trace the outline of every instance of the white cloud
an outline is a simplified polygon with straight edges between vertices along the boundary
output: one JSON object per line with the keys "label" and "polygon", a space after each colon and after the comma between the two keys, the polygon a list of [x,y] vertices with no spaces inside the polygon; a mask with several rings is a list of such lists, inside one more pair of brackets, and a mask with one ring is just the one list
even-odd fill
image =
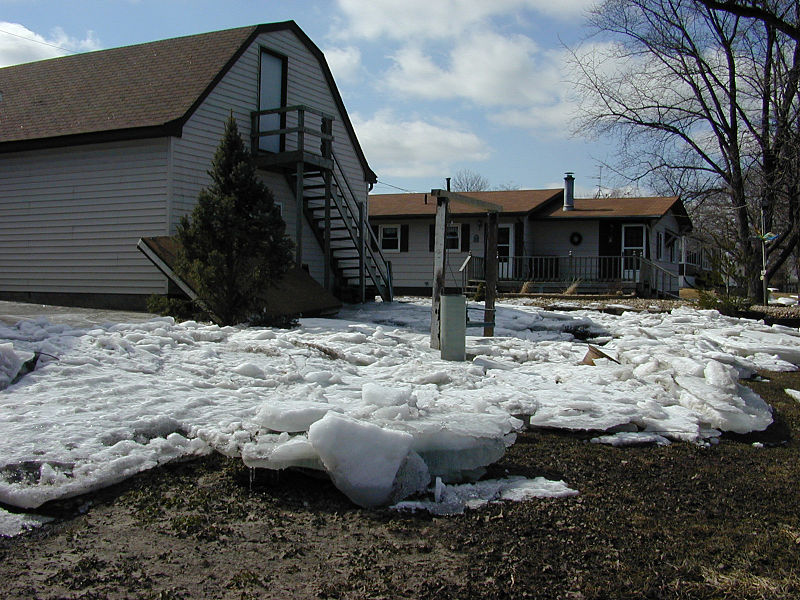
{"label": "white cloud", "polygon": [[330,48],[324,51],[324,55],[333,74],[336,81],[355,81],[362,67],[360,50],[356,47],[352,46],[341,48]]}
{"label": "white cloud", "polygon": [[0,21],[0,67],[67,55],[71,51],[76,52],[96,50],[100,48],[100,43],[92,31],[87,31],[85,39],[70,37],[60,28],[56,28],[51,32],[50,37],[45,37],[32,31],[20,24]]}
{"label": "white cloud", "polygon": [[567,54],[560,50],[543,50],[531,39],[522,35],[506,36],[487,32],[475,34],[458,42],[450,51],[443,67],[417,47],[407,46],[392,56],[395,65],[386,73],[383,85],[407,98],[420,98],[442,100],[467,100],[477,105],[494,108],[486,117],[489,121],[498,125],[529,130],[559,137],[567,136],[571,130],[571,122],[579,105],[574,89],[568,82]]}
{"label": "white cloud", "polygon": [[357,114],[351,115],[355,130],[366,154],[379,176],[408,177],[423,177],[441,175],[449,171],[451,165],[464,162],[486,160],[489,156],[489,150],[483,141],[475,134],[450,121],[432,123],[417,119],[404,119],[396,117],[391,111],[380,111],[371,118],[363,118]]}
{"label": "white cloud", "polygon": [[338,0],[338,4],[345,17],[345,23],[338,27],[334,33],[338,37],[356,37],[373,40],[385,37],[397,39],[428,39],[458,36],[475,25],[495,17],[514,16],[527,11],[567,20],[579,17],[586,8],[593,4],[594,0],[499,0],[405,0],[401,2],[394,0]]}
{"label": "white cloud", "polygon": [[431,57],[415,46],[407,46],[392,56],[395,64],[386,75],[385,83],[394,90],[415,96],[433,99],[452,99],[463,98],[485,106],[521,105],[544,101],[552,95],[552,89],[561,81],[558,68],[533,40],[523,35],[505,36],[495,33],[481,32],[460,41],[450,50],[446,66],[439,66]]}

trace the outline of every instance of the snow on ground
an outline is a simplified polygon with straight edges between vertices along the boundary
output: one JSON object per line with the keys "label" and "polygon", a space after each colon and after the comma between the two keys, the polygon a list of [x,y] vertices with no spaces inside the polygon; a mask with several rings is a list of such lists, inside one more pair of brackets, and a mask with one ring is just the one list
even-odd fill
{"label": "snow on ground", "polygon": [[[35,371],[0,392],[0,502],[29,509],[50,500],[80,494],[118,481],[163,462],[214,451],[241,458],[248,466],[278,469],[295,466],[326,470],[336,485],[355,502],[367,506],[397,502],[440,478],[446,483],[477,479],[484,467],[500,458],[525,420],[533,426],[602,431],[619,436],[618,445],[640,437],[707,443],[725,430],[739,432],[765,429],[771,421],[771,410],[757,395],[736,382],[760,369],[793,370],[800,361],[800,331],[729,318],[712,311],[678,309],[669,314],[627,313],[617,316],[588,311],[560,313],[507,303],[498,306],[496,338],[468,337],[468,352],[476,358],[464,363],[442,361],[429,346],[430,302],[412,300],[346,307],[336,319],[303,319],[295,330],[220,327],[163,318],[141,323],[70,326],[40,318],[0,327],[0,375],[8,385],[15,365],[35,351],[43,353]],[[605,344],[602,351],[620,361],[596,360],[596,366],[579,365],[588,347],[574,336]]]}

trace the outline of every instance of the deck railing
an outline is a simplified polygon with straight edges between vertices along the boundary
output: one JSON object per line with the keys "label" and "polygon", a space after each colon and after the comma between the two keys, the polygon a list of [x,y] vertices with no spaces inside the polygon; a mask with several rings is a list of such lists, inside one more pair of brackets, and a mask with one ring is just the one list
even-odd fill
{"label": "deck railing", "polygon": [[[499,257],[498,262],[498,279],[502,281],[570,282],[576,280],[602,282],[637,281],[642,259],[638,256],[569,256],[527,256]],[[470,279],[484,279],[485,260],[483,257],[473,257],[468,266]]]}
{"label": "deck railing", "polygon": [[[291,151],[309,151],[327,158],[331,153],[333,116],[306,105],[291,106],[251,112],[251,150],[254,154],[260,150],[276,152]],[[305,137],[307,136],[316,141],[309,144]]]}
{"label": "deck railing", "polygon": [[[587,284],[604,284],[631,283],[644,293],[655,293],[677,295],[679,287],[679,275],[641,256],[527,256],[499,257],[498,262],[498,280],[502,282],[524,282],[569,284],[578,281]],[[485,258],[473,256],[466,266],[466,279],[476,281],[485,280]]]}

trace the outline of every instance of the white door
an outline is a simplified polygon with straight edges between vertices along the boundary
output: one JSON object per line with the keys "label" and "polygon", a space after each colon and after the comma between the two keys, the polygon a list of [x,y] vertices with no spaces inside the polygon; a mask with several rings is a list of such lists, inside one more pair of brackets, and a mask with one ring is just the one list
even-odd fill
{"label": "white door", "polygon": [[498,279],[511,279],[513,275],[513,258],[514,254],[513,241],[513,224],[498,225],[497,245],[498,263]]}
{"label": "white door", "polygon": [[[284,102],[284,59],[262,49],[260,57],[259,110],[266,110],[283,107]],[[280,114],[270,114],[260,116],[259,131],[268,131],[280,129],[286,118]],[[259,149],[271,152],[279,152],[281,148],[281,136],[276,135],[272,136],[263,136],[259,138]]]}
{"label": "white door", "polygon": [[632,225],[622,225],[622,264],[623,280],[639,282],[640,257],[644,256],[645,244],[645,234],[644,225],[638,224]]}

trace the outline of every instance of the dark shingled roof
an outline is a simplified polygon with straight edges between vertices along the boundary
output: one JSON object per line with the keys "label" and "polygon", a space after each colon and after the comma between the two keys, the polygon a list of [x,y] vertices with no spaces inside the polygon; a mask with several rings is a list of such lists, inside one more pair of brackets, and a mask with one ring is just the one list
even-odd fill
{"label": "dark shingled roof", "polygon": [[318,60],[368,180],[373,182],[377,179],[367,163],[323,54],[293,20],[218,31],[0,68],[0,152],[5,152],[125,139],[180,135],[182,126],[258,34],[271,31],[291,30]]}
{"label": "dark shingled roof", "polygon": [[[412,217],[433,216],[436,212],[436,200],[428,194],[416,193],[388,194],[370,195],[369,200],[369,218],[388,217]],[[559,203],[563,191],[559,189],[546,189],[542,190],[522,190],[479,192],[465,192],[462,194],[481,200],[503,206],[503,214],[525,214],[542,206],[549,201],[559,198]],[[486,214],[485,210],[462,204],[456,201],[450,201],[449,206],[450,214],[463,215],[471,215]]]}
{"label": "dark shingled roof", "polygon": [[215,79],[254,31],[256,27],[245,27],[34,62],[0,69],[0,90],[4,94],[0,106],[0,139],[3,143],[120,130],[165,126],[181,120],[212,85]]}

